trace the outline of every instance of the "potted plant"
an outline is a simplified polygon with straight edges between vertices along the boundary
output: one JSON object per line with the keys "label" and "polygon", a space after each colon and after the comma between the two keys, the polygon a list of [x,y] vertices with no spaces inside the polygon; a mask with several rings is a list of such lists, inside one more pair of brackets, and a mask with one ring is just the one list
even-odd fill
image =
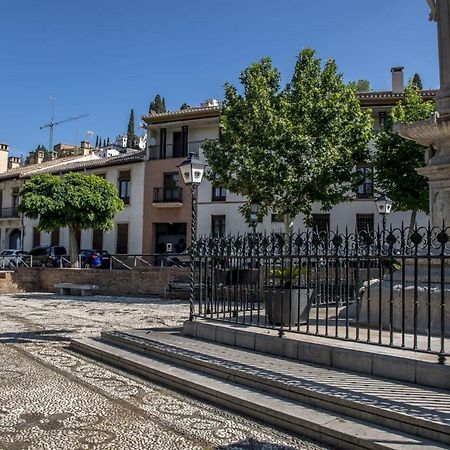
{"label": "potted plant", "polygon": [[293,266],[293,267],[278,268],[274,269],[270,272],[270,280],[275,282],[270,285],[266,286],[266,292],[265,303],[267,316],[269,324],[273,325],[294,326],[298,324],[306,322],[311,308],[312,290],[308,291],[307,287],[301,287],[301,278],[305,275],[307,271],[306,267]]}

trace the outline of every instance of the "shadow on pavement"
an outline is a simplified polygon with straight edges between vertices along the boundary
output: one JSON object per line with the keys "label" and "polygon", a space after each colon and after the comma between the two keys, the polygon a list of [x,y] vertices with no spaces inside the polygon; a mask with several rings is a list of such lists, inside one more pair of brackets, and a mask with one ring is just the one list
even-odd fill
{"label": "shadow on pavement", "polygon": [[243,441],[238,442],[229,444],[224,446],[214,447],[214,450],[298,450],[298,448],[284,445],[267,442],[259,441],[255,439],[250,438]]}
{"label": "shadow on pavement", "polygon": [[52,330],[32,331],[14,332],[10,332],[0,333],[0,343],[10,343],[14,344],[21,343],[30,343],[38,341],[53,342],[65,342],[70,341],[70,337],[65,336],[72,333],[73,330],[63,329],[61,330]]}
{"label": "shadow on pavement", "polygon": [[87,296],[77,296],[61,295],[53,293],[28,293],[26,294],[11,294],[11,297],[19,299],[27,299],[47,301],[68,301],[73,302],[73,301],[93,303],[111,303],[134,304],[159,304],[164,303],[164,305],[174,305],[187,304],[189,300],[172,300],[168,299],[151,297],[147,298],[143,297],[129,297],[117,296],[119,297],[97,295]]}

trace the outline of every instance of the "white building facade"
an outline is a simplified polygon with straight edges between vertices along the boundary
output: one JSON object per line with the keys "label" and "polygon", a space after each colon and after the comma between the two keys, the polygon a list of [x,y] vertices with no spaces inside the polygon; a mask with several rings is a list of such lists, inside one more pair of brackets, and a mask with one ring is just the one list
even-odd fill
{"label": "white building facade", "polygon": [[24,184],[32,176],[41,173],[51,173],[62,176],[69,172],[80,172],[98,175],[113,183],[118,189],[119,195],[125,203],[125,207],[114,219],[114,226],[112,230],[104,232],[100,230],[81,230],[78,237],[80,248],[88,248],[103,249],[113,254],[142,254],[144,165],[143,152],[135,152],[131,154],[106,158],[102,158],[94,154],[65,158],[23,166],[0,173],[0,197],[1,201],[0,234],[0,250],[7,249],[21,249],[28,251],[32,248],[39,245],[62,245],[68,249],[69,241],[69,234],[67,228],[58,229],[51,233],[40,232],[37,227],[38,221],[22,217],[18,210],[20,200],[19,193]]}
{"label": "white building facade", "polygon": [[[172,149],[178,148],[178,141],[182,141],[181,152],[177,152],[177,157],[184,157],[191,151],[198,152],[200,159],[207,162],[202,150],[202,142],[208,139],[219,139],[219,129],[220,107],[215,103],[207,103],[198,108],[151,115],[144,117],[148,132],[148,142],[155,144],[148,148],[147,159],[151,153],[151,159],[172,159]],[[352,201],[338,204],[329,211],[323,211],[320,204],[314,204],[312,212],[313,227],[319,230],[335,230],[352,232],[382,227],[383,218],[378,214],[375,202],[377,192],[368,172],[367,178],[353,195]],[[238,209],[245,203],[245,198],[226,191],[218,187],[214,188],[208,180],[205,179],[198,189],[198,223],[197,234],[202,235],[223,236],[229,234],[245,233],[252,230]],[[358,93],[362,107],[371,109],[375,133],[386,126],[389,112],[396,103],[404,97],[403,68],[392,68],[392,91]],[[257,227],[256,232],[279,232],[285,229],[283,219],[269,213]],[[396,212],[394,204],[394,210],[387,218],[387,227],[410,226],[411,212]],[[306,228],[304,216],[300,215],[293,219],[293,231],[301,231]],[[426,226],[428,222],[428,215],[418,212],[416,219],[417,226]],[[422,97],[427,100],[435,97],[437,91],[422,91]],[[177,171],[178,160],[171,170]],[[370,145],[373,152],[373,141]],[[368,170],[362,167],[357,170]]]}

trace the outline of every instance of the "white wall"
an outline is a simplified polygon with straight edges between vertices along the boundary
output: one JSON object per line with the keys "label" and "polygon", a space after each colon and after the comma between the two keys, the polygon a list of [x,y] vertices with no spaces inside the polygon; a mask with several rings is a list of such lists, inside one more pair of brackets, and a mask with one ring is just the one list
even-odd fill
{"label": "white wall", "polygon": [[[130,204],[126,205],[123,210],[114,219],[114,225],[118,223],[128,223],[129,239],[128,249],[129,253],[142,254],[143,218],[143,201],[144,179],[144,164],[141,162],[132,164],[99,168],[95,170],[89,170],[85,173],[105,174],[107,180],[118,186],[118,175],[119,171],[131,170],[131,191]],[[24,250],[30,250],[33,245],[33,227],[37,226],[38,221],[24,218]],[[103,242],[103,248],[111,253],[116,253],[116,228],[104,233]],[[81,248],[92,248],[92,230],[83,230],[81,233]],[[60,245],[65,246],[67,250],[69,246],[69,235],[67,227],[60,230]],[[47,233],[41,232],[41,245],[49,245],[51,242],[51,234]],[[2,230],[2,236],[1,249],[7,248],[8,244],[7,239],[5,239],[7,233]],[[5,190],[10,189],[7,181]],[[3,225],[0,220],[0,227]]]}

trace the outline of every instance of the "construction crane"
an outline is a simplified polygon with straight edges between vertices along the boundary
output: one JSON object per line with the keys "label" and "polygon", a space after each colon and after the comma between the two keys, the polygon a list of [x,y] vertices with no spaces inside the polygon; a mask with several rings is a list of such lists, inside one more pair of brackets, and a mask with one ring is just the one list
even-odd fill
{"label": "construction crane", "polygon": [[81,118],[89,116],[89,114],[82,114],[82,115],[71,117],[67,119],[56,122],[54,122],[54,118],[52,117],[49,123],[44,125],[40,127],[41,130],[45,128],[49,128],[49,151],[53,151],[53,130],[54,126],[67,122],[80,119]]}

